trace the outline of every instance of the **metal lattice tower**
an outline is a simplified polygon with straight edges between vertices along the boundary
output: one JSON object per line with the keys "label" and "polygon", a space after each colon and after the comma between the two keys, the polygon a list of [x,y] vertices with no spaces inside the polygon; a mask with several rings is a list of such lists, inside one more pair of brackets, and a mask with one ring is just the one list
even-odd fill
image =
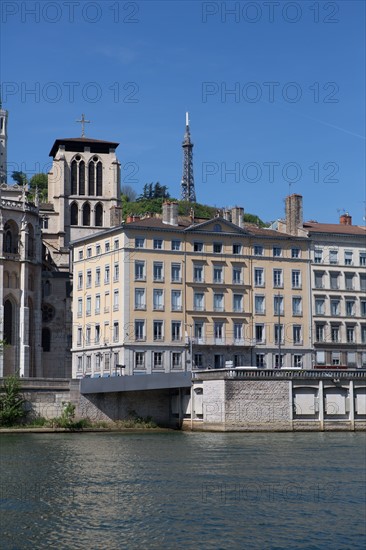
{"label": "metal lattice tower", "polygon": [[190,137],[189,121],[188,112],[186,114],[186,128],[184,138],[182,145],[183,149],[183,174],[181,184],[181,199],[185,201],[192,202],[196,202],[196,197],[194,184],[193,165],[193,144]]}

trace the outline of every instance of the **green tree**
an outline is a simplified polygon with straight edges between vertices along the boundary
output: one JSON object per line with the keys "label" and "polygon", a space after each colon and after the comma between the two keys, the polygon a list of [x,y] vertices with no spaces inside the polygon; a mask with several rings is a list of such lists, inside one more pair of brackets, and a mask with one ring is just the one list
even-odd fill
{"label": "green tree", "polygon": [[20,171],[13,171],[11,175],[13,181],[20,185],[24,186],[25,185],[28,183],[28,179],[26,174],[24,172]]}
{"label": "green tree", "polygon": [[154,199],[165,199],[170,198],[167,186],[163,186],[158,182],[154,183],[156,184],[151,183],[149,184],[145,184],[143,188],[143,192],[137,199],[137,201],[140,201]]}
{"label": "green tree", "polygon": [[11,375],[4,379],[4,393],[0,397],[0,426],[11,426],[18,423],[21,419],[25,417],[26,413],[23,406],[25,402],[25,400],[20,392],[20,381],[19,377],[15,375]]}
{"label": "green tree", "polygon": [[30,189],[32,198],[35,198],[36,192],[38,188],[39,198],[41,202],[46,202],[48,198],[48,178],[47,174],[43,173],[34,174],[30,180]]}

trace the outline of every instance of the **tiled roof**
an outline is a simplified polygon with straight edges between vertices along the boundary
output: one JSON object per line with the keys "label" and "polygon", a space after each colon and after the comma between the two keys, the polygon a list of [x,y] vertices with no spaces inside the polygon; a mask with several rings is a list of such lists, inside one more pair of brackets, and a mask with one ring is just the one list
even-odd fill
{"label": "tiled roof", "polygon": [[95,148],[95,152],[100,151],[106,150],[106,151],[110,148],[117,148],[119,144],[118,142],[114,142],[101,140],[91,139],[93,138],[78,137],[80,138],[60,138],[56,139],[49,154],[49,155],[53,157],[55,156],[60,145],[66,145],[66,150],[70,150],[76,152],[80,150],[79,144],[84,144],[91,147],[92,153]]}
{"label": "tiled roof", "polygon": [[329,224],[313,222],[305,222],[302,227],[310,233],[325,233],[336,234],[353,235],[366,236],[366,227],[349,225],[337,224]]}

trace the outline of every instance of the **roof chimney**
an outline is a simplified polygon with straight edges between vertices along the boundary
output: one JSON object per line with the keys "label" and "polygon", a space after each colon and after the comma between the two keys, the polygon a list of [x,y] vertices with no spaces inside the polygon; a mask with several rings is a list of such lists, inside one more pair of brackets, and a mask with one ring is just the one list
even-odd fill
{"label": "roof chimney", "polygon": [[232,223],[240,227],[241,228],[243,228],[243,224],[244,208],[236,206],[231,209],[231,211]]}
{"label": "roof chimney", "polygon": [[339,223],[342,225],[352,225],[352,216],[350,216],[348,212],[346,213],[341,215],[340,218]]}
{"label": "roof chimney", "polygon": [[171,205],[169,201],[167,201],[163,203],[162,208],[162,220],[164,224],[170,224],[171,222],[170,220],[171,216],[170,211],[171,213]]}
{"label": "roof chimney", "polygon": [[293,194],[286,197],[286,230],[288,234],[294,235],[298,235],[298,230],[303,224],[303,208],[302,201],[303,197],[298,194]]}
{"label": "roof chimney", "polygon": [[178,203],[176,202],[171,202],[170,205],[170,224],[176,226],[178,225]]}

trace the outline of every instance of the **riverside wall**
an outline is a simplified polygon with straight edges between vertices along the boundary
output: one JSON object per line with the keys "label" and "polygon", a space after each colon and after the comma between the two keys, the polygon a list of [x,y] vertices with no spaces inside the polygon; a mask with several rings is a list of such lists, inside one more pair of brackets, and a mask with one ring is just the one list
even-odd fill
{"label": "riverside wall", "polygon": [[[64,401],[74,404],[77,418],[88,418],[92,421],[107,421],[123,420],[135,414],[143,418],[151,417],[153,421],[162,426],[204,431],[291,431],[366,430],[366,371],[345,372],[326,372],[304,371],[300,373],[264,371],[241,371],[234,369],[218,370],[193,373],[191,388],[80,394],[80,380],[58,379],[21,379],[21,391],[26,400],[26,408],[30,419],[40,416],[49,419],[61,416]],[[0,392],[3,383],[0,378]]]}

